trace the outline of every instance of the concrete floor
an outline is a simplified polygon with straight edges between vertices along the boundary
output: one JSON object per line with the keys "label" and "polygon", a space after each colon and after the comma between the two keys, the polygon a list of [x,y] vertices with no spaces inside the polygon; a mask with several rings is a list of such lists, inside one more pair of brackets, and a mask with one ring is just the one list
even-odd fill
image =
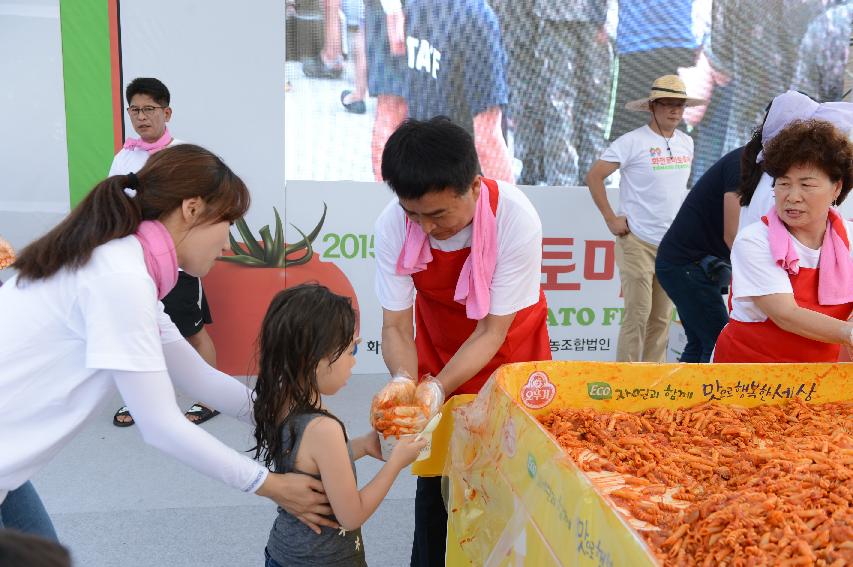
{"label": "concrete floor", "polygon": [[[62,542],[72,551],[75,567],[248,566],[263,566],[263,550],[276,513],[275,505],[265,499],[236,491],[207,478],[144,444],[136,428],[117,428],[112,425],[112,415],[122,402],[117,395],[63,452],[33,480],[52,517]],[[408,564],[414,526],[413,513],[415,478],[404,470],[378,510],[363,528],[368,564],[374,567],[399,567]],[[330,410],[343,420],[352,436],[369,430],[368,412],[371,396],[387,381],[387,375],[355,375],[340,393],[326,401]],[[226,416],[218,416],[201,427],[236,449],[245,450],[251,447],[251,428]],[[382,464],[368,457],[358,461],[359,483],[361,487],[373,477]],[[192,400],[180,399],[181,407],[190,407]]]}

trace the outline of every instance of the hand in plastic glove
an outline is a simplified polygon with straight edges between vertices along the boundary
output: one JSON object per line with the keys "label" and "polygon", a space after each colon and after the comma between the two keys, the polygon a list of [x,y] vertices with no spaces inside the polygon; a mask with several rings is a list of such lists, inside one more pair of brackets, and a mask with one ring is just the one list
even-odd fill
{"label": "hand in plastic glove", "polygon": [[391,381],[378,392],[374,397],[371,404],[370,419],[372,427],[378,431],[386,429],[388,424],[394,417],[393,409],[399,406],[409,406],[413,404],[416,387],[415,381],[406,374],[394,375]]}
{"label": "hand in plastic glove", "polygon": [[0,236],[0,269],[6,268],[12,265],[16,258],[14,250],[11,245],[4,239]]}
{"label": "hand in plastic glove", "polygon": [[444,403],[446,395],[443,387],[440,381],[433,377],[428,375],[417,387],[415,394],[415,404],[423,408],[428,411],[428,419],[437,414]]}

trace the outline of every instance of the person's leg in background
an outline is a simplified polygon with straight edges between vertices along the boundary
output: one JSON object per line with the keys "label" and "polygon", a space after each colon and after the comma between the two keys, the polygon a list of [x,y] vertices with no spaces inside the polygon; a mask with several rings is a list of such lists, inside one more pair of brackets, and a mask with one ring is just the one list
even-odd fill
{"label": "person's leg in background", "polygon": [[669,328],[671,323],[673,311],[673,304],[655,274],[655,260],[657,247],[648,245],[650,249],[646,259],[647,263],[645,267],[652,279],[652,296],[651,307],[646,325],[642,361],[647,362],[665,362],[669,337]]}
{"label": "person's leg in background", "polygon": [[616,239],[616,261],[619,271],[624,301],[624,315],[619,334],[616,360],[620,362],[638,362],[644,359],[643,354],[647,323],[652,310],[652,302],[653,268],[654,256],[650,254],[646,244],[631,233]]}
{"label": "person's leg in background", "polygon": [[576,47],[579,42],[573,22],[546,20],[541,24],[540,43],[543,52],[544,68],[535,89],[544,91],[545,95],[542,108],[537,110],[543,115],[544,130],[541,135],[544,151],[544,170],[545,182],[550,186],[570,186],[577,184],[578,174],[578,156],[574,143],[574,127],[577,120],[576,111],[586,112],[586,109],[577,108],[575,103],[577,90],[576,77],[576,59],[578,54]]}
{"label": "person's leg in background", "polygon": [[375,179],[381,182],[381,157],[385,144],[392,133],[408,115],[408,109],[404,96],[405,42],[402,13],[386,15],[379,0],[364,0],[365,10],[365,34],[367,58],[367,77],[369,94],[378,98],[371,142],[371,157]]}
{"label": "person's leg in background", "polygon": [[[167,315],[171,317],[187,340],[211,367],[216,368],[216,354],[215,345],[205,327],[213,322],[206,296],[200,278],[194,278],[181,271],[181,276],[186,276],[187,281],[188,299],[192,297],[192,302],[168,302],[169,296],[163,300]],[[219,412],[197,402],[186,411],[186,416],[191,422],[200,424],[216,416]],[[193,287],[194,296],[190,296],[189,291]],[[180,324],[177,319],[183,319]],[[193,279],[190,283],[189,278]]]}
{"label": "person's leg in background", "polygon": [[578,158],[578,184],[583,185],[586,176],[594,163],[602,154],[606,147],[606,129],[611,100],[613,53],[609,38],[602,27],[592,23],[577,22],[573,24],[579,31],[579,41],[575,46],[577,67],[574,77],[574,86],[577,91],[574,110],[575,122],[573,130],[575,140],[574,144]]}
{"label": "person's leg in background", "polygon": [[341,94],[341,102],[347,112],[363,115],[366,111],[365,99],[367,95],[367,62],[364,32],[365,7],[364,0],[343,0],[342,7],[346,20],[354,71],[354,90],[344,90]]}
{"label": "person's leg in background", "polygon": [[445,565],[447,526],[448,516],[445,507],[441,490],[442,477],[418,477],[415,502],[415,528],[410,567],[433,567]]}
{"label": "person's leg in background", "polygon": [[534,13],[534,4],[510,0],[501,0],[492,3],[501,25],[507,57],[507,78],[509,89],[509,106],[507,116],[513,135],[513,156],[522,162],[522,170],[517,184],[524,185],[536,185],[544,181],[544,146],[542,133],[544,129],[543,112],[546,104],[545,97],[544,62],[542,58],[542,36],[540,32],[541,20]]}
{"label": "person's leg in background", "polygon": [[676,307],[688,338],[688,343],[680,359],[681,362],[705,363],[709,361],[718,336],[729,319],[720,288],[720,282],[712,281],[701,267],[694,263],[683,266],[677,266],[658,260],[656,267],[657,277]]}
{"label": "person's leg in background", "polygon": [[10,491],[0,505],[0,529],[14,529],[22,532],[36,535],[54,541],[58,541],[57,534],[50,518],[41,500],[32,483],[28,481],[15,490]]}
{"label": "person's leg in background", "polygon": [[316,78],[330,78],[335,79],[340,77],[343,71],[341,27],[340,16],[341,0],[324,0],[324,44],[320,54],[303,62],[303,72],[307,77]]}

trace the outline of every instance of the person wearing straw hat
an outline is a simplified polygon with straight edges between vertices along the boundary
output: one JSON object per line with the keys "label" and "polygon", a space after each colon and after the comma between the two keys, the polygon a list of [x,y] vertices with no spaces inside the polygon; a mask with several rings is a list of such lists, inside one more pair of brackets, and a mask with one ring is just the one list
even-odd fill
{"label": "person wearing straw hat", "polygon": [[[620,272],[625,310],[617,348],[617,360],[663,362],[665,358],[672,303],[655,277],[655,260],[658,245],[675,217],[686,194],[693,154],[693,140],[677,128],[682,120],[685,107],[706,104],[704,100],[688,96],[683,81],[676,75],[665,75],[655,80],[647,97],[626,103],[627,110],[649,112],[649,123],[617,138],[593,166],[586,178],[591,195],[612,234],[616,237],[616,259]],[[618,212],[614,212],[607,198],[604,182],[616,169],[620,170],[620,203]]]}

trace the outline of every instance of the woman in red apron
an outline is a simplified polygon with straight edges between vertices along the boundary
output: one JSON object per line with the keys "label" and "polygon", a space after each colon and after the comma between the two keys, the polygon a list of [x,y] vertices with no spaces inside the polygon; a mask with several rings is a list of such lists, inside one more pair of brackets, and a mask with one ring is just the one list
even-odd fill
{"label": "woman in red apron", "polygon": [[[495,369],[505,363],[551,359],[545,298],[541,288],[541,223],[535,210],[519,188],[481,177],[475,145],[470,133],[446,119],[438,118],[423,122],[407,121],[390,137],[383,153],[382,175],[399,199],[385,208],[376,225],[377,294],[383,307],[382,353],[390,372],[425,377],[417,389],[419,401],[437,411],[447,395],[477,393]],[[442,565],[444,561],[447,516],[441,496],[441,477],[418,478],[415,508],[415,534],[411,565]]]}
{"label": "woman in red apron", "polygon": [[713,362],[838,362],[842,344],[853,349],[853,324],[849,321],[853,307],[853,258],[851,254],[851,226],[834,207],[845,199],[853,183],[853,145],[845,135],[827,121],[811,120],[793,122],[764,147],[765,169],[774,179],[775,205],[759,222],[743,228],[732,248],[732,318],[719,337]]}

